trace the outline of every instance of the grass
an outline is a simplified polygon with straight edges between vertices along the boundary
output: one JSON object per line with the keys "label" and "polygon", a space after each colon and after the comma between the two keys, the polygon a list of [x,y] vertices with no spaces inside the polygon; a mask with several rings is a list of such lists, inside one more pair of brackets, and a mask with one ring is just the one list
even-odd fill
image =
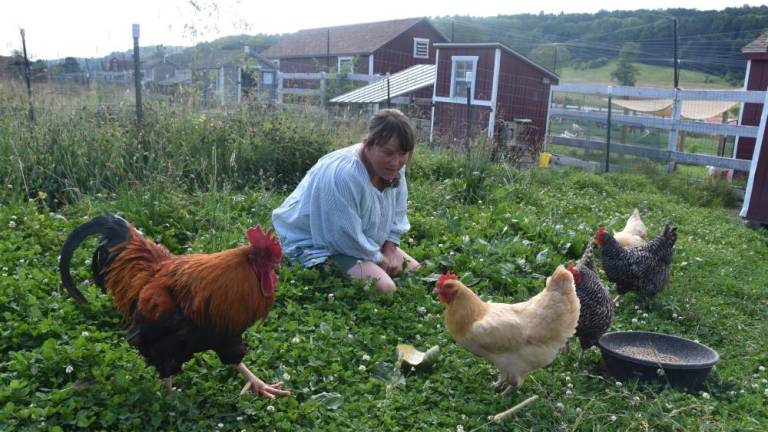
{"label": "grass", "polygon": [[[591,69],[576,69],[572,67],[565,67],[560,73],[562,83],[600,83],[612,85],[618,85],[617,81],[613,80],[610,75],[616,69],[617,61],[613,60],[603,66]],[[673,68],[639,63],[634,63],[639,71],[635,85],[639,87],[673,87]],[[721,77],[687,69],[679,69],[679,87],[694,88],[718,88],[729,89],[736,88]]]}
{"label": "grass", "polygon": [[[237,396],[242,378],[210,353],[196,355],[174,382],[180,391],[164,396],[157,376],[125,341],[125,325],[107,298],[89,283],[88,259],[96,241],[89,242],[74,257],[75,278],[92,303],[78,306],[58,284],[58,252],[68,233],[89,217],[118,212],[175,253],[213,252],[245,243],[245,227],[269,223],[271,210],[278,206],[308,167],[326,150],[356,141],[365,129],[359,121],[338,122],[321,115],[288,111],[275,113],[253,105],[231,113],[202,112],[150,102],[143,134],[138,134],[129,111],[100,111],[91,102],[51,100],[52,110],[41,110],[36,126],[26,124],[24,98],[0,86],[0,140],[0,179],[0,383],[0,430],[58,431],[65,430],[283,430],[544,430],[761,430],[768,421],[768,355],[765,350],[768,316],[764,291],[768,277],[759,270],[768,258],[767,230],[748,230],[737,216],[738,205],[718,182],[690,183],[688,172],[665,176],[641,166],[637,173],[597,174],[566,170],[533,170],[489,163],[485,154],[477,151],[471,159],[421,144],[408,170],[411,231],[403,240],[404,248],[423,263],[422,271],[402,278],[395,298],[383,298],[363,282],[347,280],[336,269],[309,270],[286,264],[281,268],[277,300],[268,320],[244,333],[250,347],[245,360],[265,381],[284,380],[294,395],[275,401]],[[520,391],[506,399],[490,390],[496,373],[488,363],[457,347],[444,327],[442,307],[430,292],[437,275],[449,270],[460,274],[485,300],[522,302],[543,288],[544,278],[558,265],[578,258],[598,224],[619,229],[633,208],[639,208],[652,234],[670,219],[681,227],[670,287],[651,302],[627,294],[617,307],[613,329],[660,331],[698,340],[718,350],[723,358],[700,393],[688,394],[661,384],[617,383],[604,371],[598,351],[587,352],[577,367],[578,348],[529,376]],[[393,372],[397,343],[410,343],[422,350],[439,345],[442,357],[432,370]],[[488,424],[488,418],[536,394],[539,399],[501,425]]]}
{"label": "grass", "polygon": [[[79,285],[93,303],[79,307],[58,284],[57,255],[67,233],[90,216],[117,211],[177,253],[210,252],[244,243],[244,227],[268,222],[271,209],[279,204],[287,192],[261,187],[190,192],[153,184],[88,195],[53,212],[42,195],[33,198],[4,187],[0,212],[0,314],[3,318],[0,372],[0,429],[7,430],[392,430],[650,430],[762,430],[768,422],[768,354],[764,348],[768,325],[768,300],[763,296],[768,276],[759,270],[768,258],[768,232],[746,229],[733,209],[706,198],[709,192],[677,175],[658,178],[641,174],[596,174],[565,170],[531,170],[486,164],[481,157],[470,161],[421,147],[409,169],[411,230],[403,240],[404,247],[425,265],[419,273],[401,278],[395,298],[383,298],[362,282],[344,279],[335,269],[309,270],[285,264],[281,270],[277,301],[268,320],[244,333],[250,348],[244,360],[265,380],[285,380],[293,396],[275,401],[237,396],[242,379],[210,353],[196,355],[174,382],[182,390],[163,397],[157,376],[124,341],[125,326],[107,298],[90,285]],[[599,224],[619,229],[632,209],[638,207],[653,234],[669,219],[678,224],[680,235],[669,288],[649,303],[629,293],[619,303],[612,329],[660,331],[698,340],[716,349],[723,358],[700,393],[690,394],[660,384],[618,383],[605,373],[598,351],[588,351],[577,368],[578,348],[531,375],[517,393],[506,399],[489,388],[496,375],[491,365],[456,346],[445,328],[441,306],[430,292],[436,275],[448,270],[460,273],[485,300],[516,302],[534,295],[557,265],[576,259]],[[433,370],[392,374],[397,343],[410,343],[423,350],[438,344],[443,351]],[[488,424],[488,418],[536,394],[540,399],[501,425]],[[94,241],[74,257],[75,280],[91,279],[87,264]]]}

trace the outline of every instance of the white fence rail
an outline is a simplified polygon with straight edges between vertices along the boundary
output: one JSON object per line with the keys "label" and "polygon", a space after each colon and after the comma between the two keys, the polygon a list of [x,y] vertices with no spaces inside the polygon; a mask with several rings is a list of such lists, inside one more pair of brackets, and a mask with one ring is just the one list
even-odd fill
{"label": "white fence rail", "polygon": [[[379,75],[349,74],[331,74],[323,72],[317,73],[288,73],[278,72],[278,79],[277,92],[278,102],[282,104],[284,95],[317,96],[321,96],[325,93],[326,83],[330,80],[338,80],[343,79],[351,81],[363,82],[368,83],[378,81],[386,77]],[[294,81],[292,80],[303,81],[319,81],[319,88],[285,87],[285,81]]]}
{"label": "white fence rail", "polygon": [[[626,115],[623,108],[616,109],[611,107],[611,123],[667,130],[669,134],[667,150],[663,150],[646,147],[612,143],[598,140],[555,136],[548,132],[548,143],[578,148],[603,151],[609,148],[611,152],[641,156],[670,163],[676,162],[697,165],[706,165],[735,170],[750,171],[751,161],[732,158],[690,153],[677,151],[678,132],[686,132],[722,136],[757,138],[761,127],[740,125],[709,123],[681,118],[682,104],[686,101],[711,101],[749,103],[764,103],[764,110],[768,105],[768,91],[666,89],[600,85],[596,84],[564,84],[551,87],[550,101],[554,93],[571,93],[611,97],[615,96],[648,99],[661,99],[670,100],[672,104],[672,117],[662,117],[645,114],[641,115]],[[607,124],[608,109],[586,108],[571,109],[565,108],[550,108],[549,117],[570,118]],[[574,163],[572,158],[556,158],[566,164],[586,167],[595,163]]]}

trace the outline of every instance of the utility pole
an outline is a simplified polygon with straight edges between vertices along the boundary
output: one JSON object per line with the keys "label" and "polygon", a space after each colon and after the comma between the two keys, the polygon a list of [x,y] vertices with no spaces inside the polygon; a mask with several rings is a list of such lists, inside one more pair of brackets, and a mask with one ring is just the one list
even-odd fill
{"label": "utility pole", "polygon": [[554,56],[553,71],[556,75],[557,73],[557,64],[558,60],[557,53],[557,46],[555,43],[554,48]]}
{"label": "utility pole", "polygon": [[30,121],[33,125],[35,122],[35,116],[34,112],[32,96],[31,87],[31,77],[30,64],[27,53],[25,38],[25,30],[20,28],[20,33],[22,41],[23,54],[24,58],[24,75],[28,93],[29,113]]}
{"label": "utility pole", "polygon": [[673,19],[674,51],[674,88],[679,88],[679,75],[678,62],[679,64],[678,55],[678,21],[676,17]]}
{"label": "utility pole", "polygon": [[455,42],[454,35],[454,24],[455,22],[453,18],[451,21],[451,43],[453,43]]}

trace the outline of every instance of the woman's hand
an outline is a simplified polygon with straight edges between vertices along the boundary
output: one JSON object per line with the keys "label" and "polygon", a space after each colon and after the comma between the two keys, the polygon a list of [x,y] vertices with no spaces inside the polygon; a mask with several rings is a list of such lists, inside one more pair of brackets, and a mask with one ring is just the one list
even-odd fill
{"label": "woman's hand", "polygon": [[386,241],[381,249],[384,258],[380,265],[385,272],[390,276],[394,276],[398,274],[402,271],[402,257],[397,252],[397,245],[390,241]]}

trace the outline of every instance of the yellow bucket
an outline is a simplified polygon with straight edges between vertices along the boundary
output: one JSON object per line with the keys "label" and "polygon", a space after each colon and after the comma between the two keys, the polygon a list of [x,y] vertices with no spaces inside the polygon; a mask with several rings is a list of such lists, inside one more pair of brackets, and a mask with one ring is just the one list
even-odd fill
{"label": "yellow bucket", "polygon": [[549,166],[551,157],[551,153],[547,152],[540,152],[539,157],[539,167],[545,168]]}

